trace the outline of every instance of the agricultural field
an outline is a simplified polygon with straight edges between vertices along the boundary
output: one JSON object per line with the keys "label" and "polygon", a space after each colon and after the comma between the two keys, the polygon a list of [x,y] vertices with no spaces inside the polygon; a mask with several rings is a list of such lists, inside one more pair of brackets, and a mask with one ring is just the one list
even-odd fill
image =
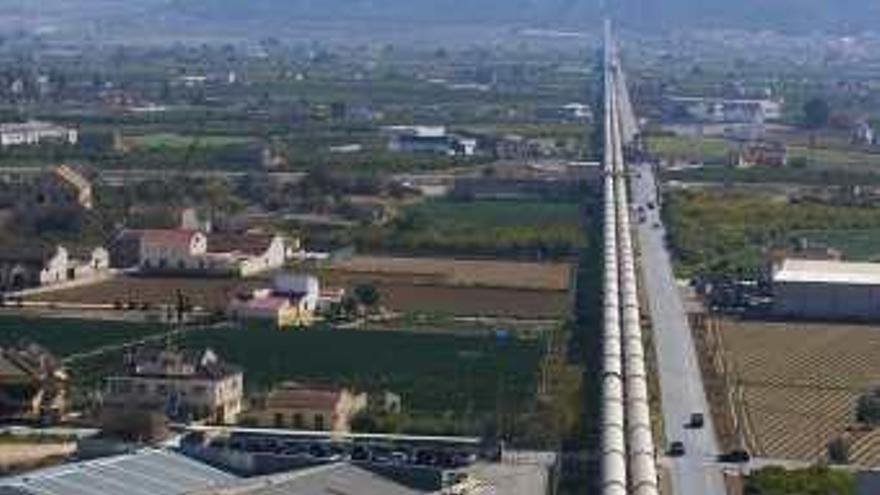
{"label": "agricultural field", "polygon": [[196,278],[127,277],[123,276],[91,285],[45,292],[27,297],[27,300],[56,302],[98,304],[134,303],[138,307],[144,304],[153,305],[176,305],[178,291],[189,299],[192,304],[210,311],[224,310],[235,293],[251,290],[269,283],[267,279]]}
{"label": "agricultural field", "polygon": [[880,383],[880,327],[823,323],[773,323],[723,320],[720,326],[720,336],[734,397],[741,397],[740,419],[747,442],[756,456],[813,461],[826,457],[828,443],[841,435],[850,435],[850,462],[861,465],[880,466],[880,431],[866,431],[856,428],[855,411],[858,397]]}
{"label": "agricultural field", "polygon": [[400,217],[383,229],[365,232],[360,236],[359,243],[368,249],[434,255],[480,255],[504,258],[542,260],[575,256],[587,243],[582,226],[582,208],[578,203],[530,201],[472,201],[433,200],[411,206],[403,210]]}
{"label": "agricultural field", "polygon": [[230,136],[220,135],[190,136],[180,134],[163,132],[128,138],[136,147],[145,148],[186,148],[191,146],[206,147],[236,145],[247,144],[253,142],[253,139],[245,136]]}
{"label": "agricultural field", "polygon": [[534,263],[486,260],[468,260],[444,258],[417,258],[366,256],[356,256],[350,259],[335,262],[330,266],[330,270],[350,273],[368,273],[383,276],[411,276],[414,281],[419,280],[432,285],[445,285],[461,287],[486,287],[543,290],[567,290],[570,286],[572,267],[570,263]]}
{"label": "agricultural field", "polygon": [[70,355],[107,345],[118,344],[135,340],[167,331],[167,326],[141,323],[99,321],[68,319],[34,318],[0,315],[0,346],[13,345],[21,341],[34,342],[44,346],[58,357],[63,358]]}
{"label": "agricultural field", "polygon": [[326,284],[351,288],[362,283],[370,283],[376,286],[382,296],[382,304],[394,310],[412,313],[465,316],[505,316],[527,318],[559,318],[565,315],[570,299],[569,290],[572,267],[569,263],[530,263],[484,260],[462,260],[438,258],[414,258],[358,256],[351,259],[334,263],[320,275]]}
{"label": "agricultural field", "polygon": [[661,136],[650,136],[647,141],[648,149],[654,154],[661,158],[674,163],[679,162],[716,164],[726,165],[730,163],[732,154],[737,151],[737,146],[725,139],[714,137],[705,137],[701,138],[681,136],[663,135]]}
{"label": "agricultural field", "polygon": [[[838,241],[830,245],[839,249],[849,258],[859,259],[870,246],[871,235],[880,227],[880,210],[870,207],[839,206],[814,203],[792,204],[784,196],[734,190],[730,191],[679,191],[668,195],[664,211],[679,272],[685,275],[710,272],[731,272],[737,270],[755,270],[763,266],[765,249],[776,246],[787,246],[803,237],[816,240]],[[868,236],[867,245],[862,237],[852,235],[858,231]]]}
{"label": "agricultural field", "polygon": [[[296,331],[284,331],[255,327],[241,328],[219,327],[190,332],[176,339],[173,344],[185,348],[212,348],[229,361],[243,367],[247,392],[258,392],[284,380],[296,380],[340,383],[376,389],[387,389],[402,395],[405,409],[411,411],[434,412],[474,410],[482,412],[493,411],[497,403],[520,407],[533,399],[543,344],[541,340],[496,339],[377,331],[320,329]],[[109,354],[93,361],[83,380],[89,382],[119,366],[122,355]]]}

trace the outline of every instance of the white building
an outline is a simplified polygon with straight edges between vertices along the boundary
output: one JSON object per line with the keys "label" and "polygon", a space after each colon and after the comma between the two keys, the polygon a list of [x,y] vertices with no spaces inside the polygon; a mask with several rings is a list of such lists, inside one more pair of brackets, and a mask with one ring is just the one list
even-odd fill
{"label": "white building", "polygon": [[768,99],[732,99],[708,97],[669,97],[669,101],[673,106],[681,108],[692,118],[701,122],[760,123],[768,121],[779,121],[782,117],[782,102]]}
{"label": "white building", "polygon": [[97,280],[109,271],[109,255],[106,249],[100,247],[76,250],[72,253],[66,248],[60,245],[15,245],[0,247],[0,290],[13,291],[50,285],[77,280]]}
{"label": "white building", "polygon": [[478,140],[448,133],[444,126],[389,126],[383,128],[383,133],[388,136],[387,149],[392,152],[441,154],[451,156],[473,156],[476,152]]}
{"label": "white building", "polygon": [[803,318],[872,320],[880,318],[880,263],[861,263],[823,260],[785,259],[774,271],[772,276],[774,299],[774,311],[777,316]]}
{"label": "white building", "polygon": [[78,133],[76,129],[60,126],[45,122],[35,121],[30,121],[23,123],[4,123],[0,124],[0,146],[4,147],[22,145],[36,145],[46,141],[54,141],[73,145],[78,142]]}
{"label": "white building", "polygon": [[283,274],[275,277],[272,288],[258,289],[249,294],[234,297],[229,306],[229,314],[231,318],[244,321],[257,321],[270,322],[279,328],[295,326],[305,326],[312,323],[321,297],[319,283],[316,277],[308,275],[302,275]]}

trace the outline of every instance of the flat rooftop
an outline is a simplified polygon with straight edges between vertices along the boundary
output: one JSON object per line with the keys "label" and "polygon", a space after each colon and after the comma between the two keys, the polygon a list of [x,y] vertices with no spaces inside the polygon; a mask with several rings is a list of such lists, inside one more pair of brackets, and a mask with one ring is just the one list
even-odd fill
{"label": "flat rooftop", "polygon": [[822,260],[787,259],[773,272],[773,283],[816,283],[858,285],[880,285],[880,263],[850,262]]}
{"label": "flat rooftop", "polygon": [[179,495],[216,486],[225,486],[239,479],[234,476],[182,455],[167,451],[152,449],[146,449],[135,453],[120,455],[42,469],[21,475],[0,480],[0,493],[17,493],[38,495]]}

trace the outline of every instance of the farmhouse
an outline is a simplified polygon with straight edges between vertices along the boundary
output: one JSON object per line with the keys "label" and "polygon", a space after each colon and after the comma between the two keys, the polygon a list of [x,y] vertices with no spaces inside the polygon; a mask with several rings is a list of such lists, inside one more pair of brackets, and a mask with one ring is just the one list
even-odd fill
{"label": "farmhouse", "polygon": [[49,285],[76,280],[94,280],[106,274],[109,268],[109,255],[103,247],[74,249],[72,253],[62,245],[19,244],[0,246],[0,290],[19,290]]}
{"label": "farmhouse", "polygon": [[245,421],[264,427],[290,427],[295,429],[326,430],[337,432],[348,432],[351,428],[351,420],[367,407],[367,393],[357,393],[346,388],[318,385],[307,385],[295,382],[286,382],[270,392],[263,398],[259,400],[253,409],[247,412]]}
{"label": "farmhouse", "polygon": [[66,403],[66,388],[68,376],[58,360],[44,349],[34,344],[20,347],[0,349],[0,418],[26,420],[57,420],[64,411]]}
{"label": "farmhouse", "polygon": [[219,423],[230,423],[235,421],[240,411],[243,391],[243,373],[238,367],[224,362],[210,348],[199,351],[182,351],[143,349],[132,355],[128,356],[125,363],[126,373],[106,378],[103,400],[105,421],[132,411],[163,412],[173,419],[196,419]]}
{"label": "farmhouse", "polygon": [[309,325],[313,320],[320,296],[319,282],[315,277],[304,275],[280,275],[275,278],[272,288],[257,289],[250,294],[235,297],[229,305],[229,315],[234,319],[246,321],[265,321],[273,323],[278,328]]}
{"label": "farmhouse", "polygon": [[285,239],[278,235],[254,233],[230,233],[206,234],[199,230],[171,229],[160,230],[155,229],[121,233],[114,244],[116,248],[116,258],[121,264],[130,261],[132,245],[138,243],[138,263],[141,273],[241,276],[245,277],[282,267],[286,259],[287,251]]}
{"label": "farmhouse", "polygon": [[774,300],[774,311],[778,316],[825,319],[846,319],[871,320],[880,318],[880,264],[822,260],[786,259],[774,271],[772,276]]}

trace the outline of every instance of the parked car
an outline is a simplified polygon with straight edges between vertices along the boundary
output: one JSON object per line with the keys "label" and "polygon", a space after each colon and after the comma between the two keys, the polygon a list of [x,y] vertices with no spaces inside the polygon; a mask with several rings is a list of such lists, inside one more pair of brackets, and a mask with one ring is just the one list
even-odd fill
{"label": "parked car", "polygon": [[702,413],[692,413],[688,422],[687,427],[695,429],[701,429],[704,425],[704,417]]}

